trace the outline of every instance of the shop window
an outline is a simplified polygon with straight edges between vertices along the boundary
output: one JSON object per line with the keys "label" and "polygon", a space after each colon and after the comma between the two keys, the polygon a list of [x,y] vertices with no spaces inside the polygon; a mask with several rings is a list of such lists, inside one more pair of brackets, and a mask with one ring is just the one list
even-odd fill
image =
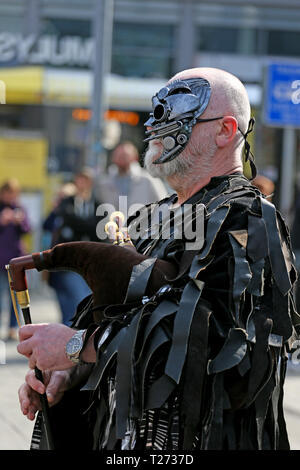
{"label": "shop window", "polygon": [[268,54],[271,55],[294,56],[300,56],[300,31],[274,31],[268,31]]}
{"label": "shop window", "polygon": [[112,68],[112,72],[124,76],[149,77],[166,77],[172,74],[173,50],[173,45],[174,41],[173,34],[173,28],[169,25],[163,25],[124,23],[115,22],[113,31]]}
{"label": "shop window", "polygon": [[69,36],[79,36],[83,38],[87,38],[91,37],[91,21],[74,19],[66,18],[50,18],[42,20],[42,29],[41,27],[42,34],[52,34],[58,37]]}
{"label": "shop window", "polygon": [[200,26],[197,31],[197,50],[205,52],[250,54],[255,53],[257,45],[257,32],[255,29],[247,28],[238,28],[218,26]]}

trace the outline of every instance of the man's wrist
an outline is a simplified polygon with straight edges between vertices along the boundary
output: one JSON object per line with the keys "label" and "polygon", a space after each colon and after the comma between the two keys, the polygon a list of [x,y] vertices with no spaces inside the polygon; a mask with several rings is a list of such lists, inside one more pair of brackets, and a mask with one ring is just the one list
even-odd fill
{"label": "man's wrist", "polygon": [[73,335],[66,344],[65,349],[65,353],[67,358],[74,364],[79,364],[80,362],[80,354],[82,350],[84,345],[84,341],[86,330],[76,330]]}
{"label": "man's wrist", "polygon": [[85,364],[90,363],[95,363],[96,361],[96,352],[94,346],[94,336],[96,332],[95,330],[87,339],[83,347],[79,356],[80,362]]}
{"label": "man's wrist", "polygon": [[94,338],[96,333],[99,328],[98,324],[91,324],[87,329],[83,330],[75,330],[74,334],[71,338],[66,345],[65,351],[67,357],[73,364],[78,365],[88,364],[96,362],[96,351],[94,345]]}

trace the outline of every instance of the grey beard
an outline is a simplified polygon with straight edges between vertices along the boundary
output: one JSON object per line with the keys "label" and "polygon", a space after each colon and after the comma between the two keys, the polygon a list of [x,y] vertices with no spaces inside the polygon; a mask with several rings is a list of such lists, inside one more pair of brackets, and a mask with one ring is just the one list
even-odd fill
{"label": "grey beard", "polygon": [[145,154],[144,163],[145,167],[149,173],[153,177],[158,177],[164,179],[175,175],[182,176],[186,175],[187,171],[190,170],[190,161],[182,156],[182,153],[172,161],[161,164],[154,164],[153,161],[157,159],[162,153],[162,152],[157,145],[150,141],[149,146]]}
{"label": "grey beard", "polygon": [[[188,179],[188,184],[194,184],[200,177],[204,177],[210,175],[212,167],[212,162],[216,149],[215,144],[207,144],[202,150],[205,156],[201,156],[200,152],[193,148],[191,149],[185,148],[175,159],[170,162],[159,164],[153,164],[153,160],[155,160],[162,154],[162,146],[159,146],[150,141],[148,149],[145,154],[144,161],[145,166],[151,176],[160,178],[165,180],[171,177],[176,180],[180,179],[182,182],[183,178]],[[192,150],[192,154],[188,151]]]}

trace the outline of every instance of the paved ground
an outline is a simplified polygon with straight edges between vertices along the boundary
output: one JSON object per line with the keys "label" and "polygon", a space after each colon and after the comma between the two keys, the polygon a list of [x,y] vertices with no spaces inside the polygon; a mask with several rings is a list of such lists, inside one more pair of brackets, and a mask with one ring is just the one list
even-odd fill
{"label": "paved ground", "polygon": [[[0,356],[0,450],[25,450],[29,448],[30,440],[33,426],[33,422],[29,421],[20,411],[18,399],[18,388],[24,380],[25,375],[28,369],[27,360],[16,351],[17,341],[5,342],[6,364],[1,364],[1,353]],[[32,320],[37,323],[46,322],[56,322],[60,321],[59,310],[55,299],[52,292],[46,285],[42,285],[38,291],[30,293],[31,297],[31,312]],[[2,336],[6,328],[2,325]]]}
{"label": "paved ground", "polygon": [[[26,450],[29,446],[33,423],[28,420],[20,413],[17,393],[19,386],[23,382],[25,374],[27,370],[27,363],[26,359],[19,355],[16,350],[17,342],[13,342],[0,343],[0,450]],[[284,402],[287,425],[290,439],[291,450],[300,450],[300,365],[291,365],[288,369],[285,391],[285,398]],[[31,296],[31,311],[32,317],[35,322],[55,322],[60,320],[59,311],[55,300],[51,291],[45,286],[41,286],[38,292],[33,292]],[[1,364],[3,357],[1,350],[5,348],[6,355],[6,364]]]}

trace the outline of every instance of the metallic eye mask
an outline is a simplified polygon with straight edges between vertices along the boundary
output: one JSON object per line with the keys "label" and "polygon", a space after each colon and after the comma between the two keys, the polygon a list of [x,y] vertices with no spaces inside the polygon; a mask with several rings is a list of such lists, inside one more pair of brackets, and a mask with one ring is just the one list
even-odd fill
{"label": "metallic eye mask", "polygon": [[164,150],[160,158],[152,163],[159,164],[174,160],[186,146],[191,135],[193,127],[197,122],[201,122],[219,119],[222,117],[207,119],[198,119],[207,107],[211,93],[211,88],[209,82],[202,78],[192,78],[184,80],[176,80],[161,89],[152,99],[152,111],[149,118],[144,125],[152,128],[144,133],[146,134],[145,142],[155,139],[162,139]]}

